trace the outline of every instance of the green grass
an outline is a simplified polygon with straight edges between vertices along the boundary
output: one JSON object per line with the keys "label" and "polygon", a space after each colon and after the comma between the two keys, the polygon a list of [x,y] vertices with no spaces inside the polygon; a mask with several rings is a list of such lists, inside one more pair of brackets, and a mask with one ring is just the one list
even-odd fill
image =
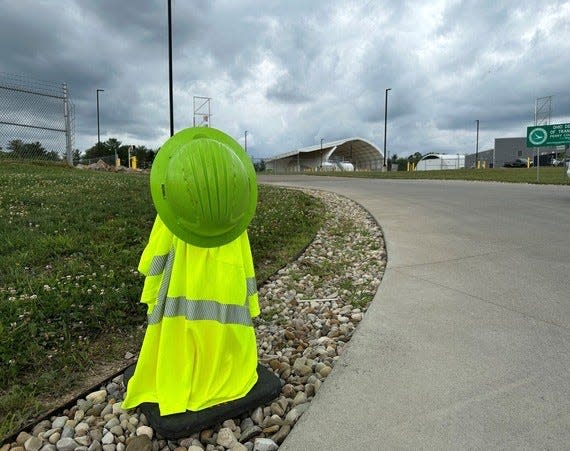
{"label": "green grass", "polygon": [[454,180],[493,181],[515,183],[566,184],[570,184],[570,178],[566,177],[565,169],[561,167],[541,167],[539,170],[539,182],[537,182],[536,168],[506,168],[484,169],[475,170],[471,169],[448,170],[436,171],[416,171],[408,172],[404,171],[384,172],[312,172],[311,175],[369,178],[402,179],[421,179]]}
{"label": "green grass", "polygon": [[[49,394],[70,392],[74,387],[80,387],[85,375],[110,360],[122,361],[125,349],[138,350],[146,317],[145,307],[138,302],[144,278],[135,270],[156,215],[150,196],[147,175],[83,171],[53,164],[16,163],[3,161],[0,168],[0,438],[12,433],[36,415],[52,407]],[[310,241],[321,225],[323,206],[321,202],[300,192],[260,185],[258,208],[250,227],[250,239],[258,280],[263,280],[299,253]]]}
{"label": "green grass", "polygon": [[311,241],[322,224],[324,216],[324,207],[321,201],[296,190],[288,190],[260,184],[259,203],[264,208],[258,208],[256,215],[249,227],[250,239],[253,257],[256,264],[256,275],[258,281],[263,281],[299,253]]}

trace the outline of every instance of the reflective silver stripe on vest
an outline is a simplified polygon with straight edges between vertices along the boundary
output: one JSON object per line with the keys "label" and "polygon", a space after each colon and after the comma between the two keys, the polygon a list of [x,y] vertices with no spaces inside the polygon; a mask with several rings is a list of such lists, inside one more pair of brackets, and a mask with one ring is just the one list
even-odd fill
{"label": "reflective silver stripe on vest", "polygon": [[160,255],[154,256],[151,262],[150,268],[147,275],[149,276],[153,276],[160,275],[163,271],[168,258],[169,254],[164,254],[166,255]]}
{"label": "reflective silver stripe on vest", "polygon": [[[246,280],[248,293],[247,292],[244,306],[230,304],[226,304],[211,300],[193,300],[182,297],[167,297],[174,261],[174,249],[172,248],[167,256],[158,256],[153,258],[153,265],[156,259],[166,257],[166,261],[162,264],[163,270],[163,276],[157,297],[157,303],[148,318],[148,325],[159,324],[163,317],[174,317],[181,316],[188,320],[211,320],[226,324],[238,324],[248,326],[253,326],[249,309],[248,297],[251,286],[255,286],[255,278],[249,278]],[[151,264],[151,269],[156,267]],[[253,280],[253,285],[249,280]]]}
{"label": "reflective silver stripe on vest", "polygon": [[157,304],[148,318],[149,325],[160,323],[163,317],[183,317],[187,320],[197,321],[198,320],[209,320],[216,321],[223,324],[236,324],[248,326],[252,326],[252,322],[248,308],[244,306],[225,304],[209,300],[189,300],[183,297],[169,298]]}
{"label": "reflective silver stripe on vest", "polygon": [[247,278],[246,280],[247,288],[247,296],[250,296],[255,294],[256,292],[257,294],[257,286],[255,277],[251,278]]}
{"label": "reflective silver stripe on vest", "polygon": [[174,249],[172,248],[168,254],[166,262],[164,266],[163,275],[160,288],[158,294],[157,300],[159,304],[163,303],[167,296],[168,290],[170,283],[171,275],[174,262]]}

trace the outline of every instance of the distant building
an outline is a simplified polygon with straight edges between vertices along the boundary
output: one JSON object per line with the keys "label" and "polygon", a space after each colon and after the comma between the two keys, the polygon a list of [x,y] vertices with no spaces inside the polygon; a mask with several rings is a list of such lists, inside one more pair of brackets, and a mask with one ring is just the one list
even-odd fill
{"label": "distant building", "polygon": [[356,137],[316,145],[284,153],[265,159],[266,170],[277,172],[333,171],[346,171],[381,170],[383,163],[383,154],[375,145],[364,139]]}
{"label": "distant building", "polygon": [[429,154],[422,157],[418,162],[415,171],[430,170],[442,170],[459,169],[465,167],[465,156],[458,154]]}
{"label": "distant building", "polygon": [[[478,152],[478,159],[480,162],[485,161],[486,163],[486,167],[489,168],[493,167],[493,163],[494,149],[483,150]],[[476,164],[476,154],[474,153],[465,156],[465,160],[466,168],[475,168]]]}
{"label": "distant building", "polygon": [[[506,162],[510,162],[520,158],[525,159],[529,158],[534,161],[536,153],[536,148],[526,148],[526,137],[513,137],[511,138],[496,138],[494,149],[485,150],[478,153],[478,160],[486,162],[487,167],[503,167]],[[475,167],[476,154],[473,153],[466,156],[466,167]],[[543,159],[541,155],[541,165]]]}
{"label": "distant building", "polygon": [[518,158],[528,159],[530,156],[531,162],[536,154],[536,148],[526,148],[526,137],[519,137],[515,138],[499,138],[495,139],[495,167],[502,167],[507,162],[516,160]]}

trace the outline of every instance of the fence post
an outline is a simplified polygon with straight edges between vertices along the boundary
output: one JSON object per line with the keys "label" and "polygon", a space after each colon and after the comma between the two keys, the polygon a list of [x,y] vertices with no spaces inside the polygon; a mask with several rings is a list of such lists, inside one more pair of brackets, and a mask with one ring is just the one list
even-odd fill
{"label": "fence post", "polygon": [[67,85],[65,82],[63,85],[63,92],[64,114],[65,125],[66,147],[66,152],[67,162],[69,166],[73,166],[72,153],[71,125],[70,116],[70,110],[68,94]]}

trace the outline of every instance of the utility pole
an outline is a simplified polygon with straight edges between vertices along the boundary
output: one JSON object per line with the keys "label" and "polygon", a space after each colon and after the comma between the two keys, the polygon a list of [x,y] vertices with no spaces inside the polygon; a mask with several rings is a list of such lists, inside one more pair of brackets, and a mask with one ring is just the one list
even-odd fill
{"label": "utility pole", "polygon": [[388,95],[388,91],[392,90],[388,87],[385,91],[385,113],[384,142],[384,146],[383,165],[383,169],[384,171],[387,166],[386,159],[386,146],[387,126],[387,113]]}
{"label": "utility pole", "polygon": [[173,110],[173,82],[172,59],[172,27],[171,0],[168,0],[168,40],[169,62],[169,98],[170,120],[170,136],[174,136]]}
{"label": "utility pole", "polygon": [[476,158],[475,167],[478,168],[478,150],[479,132],[479,121],[477,118],[476,123],[477,127],[476,138]]}
{"label": "utility pole", "polygon": [[100,129],[99,110],[99,92],[104,92],[104,90],[102,89],[98,89],[96,90],[97,106],[97,124],[98,146],[97,146],[99,149],[100,145]]}
{"label": "utility pole", "polygon": [[245,151],[247,155],[247,136],[248,132],[246,129],[245,134]]}

